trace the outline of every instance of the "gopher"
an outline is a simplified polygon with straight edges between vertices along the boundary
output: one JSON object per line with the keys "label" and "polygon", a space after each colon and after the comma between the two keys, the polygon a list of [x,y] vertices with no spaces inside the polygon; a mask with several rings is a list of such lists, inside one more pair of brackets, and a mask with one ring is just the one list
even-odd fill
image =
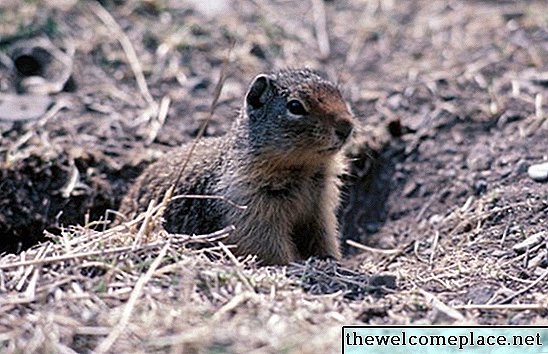
{"label": "gopher", "polygon": [[[221,137],[200,139],[181,176],[174,195],[197,195],[225,197],[213,199],[177,198],[169,202],[164,213],[166,231],[174,233],[197,234],[209,233],[233,224],[236,228],[224,241],[235,246],[235,255],[256,255],[265,264],[284,264],[314,256],[340,258],[336,212],[340,197],[340,177],[345,171],[347,162],[342,150],[353,129],[353,115],[337,86],[310,69],[286,70],[267,74],[260,74],[253,79],[245,96],[242,109],[227,134]],[[123,199],[119,212],[129,217],[145,210],[150,200],[160,200],[170,186],[174,185],[182,165],[187,158],[190,148],[190,144],[175,149],[151,165],[139,176]],[[246,208],[237,208],[234,203]]]}

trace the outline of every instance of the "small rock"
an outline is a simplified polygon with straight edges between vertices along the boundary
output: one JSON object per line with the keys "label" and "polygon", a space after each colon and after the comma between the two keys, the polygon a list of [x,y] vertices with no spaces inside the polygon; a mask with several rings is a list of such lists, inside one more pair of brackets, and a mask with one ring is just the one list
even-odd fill
{"label": "small rock", "polygon": [[533,165],[531,165],[527,170],[529,177],[536,181],[544,181],[548,180],[548,162],[547,162],[539,164]]}
{"label": "small rock", "polygon": [[528,168],[528,164],[525,160],[521,159],[515,164],[514,171],[518,174],[520,174],[526,172]]}
{"label": "small rock", "polygon": [[477,146],[472,149],[468,155],[466,161],[467,166],[470,170],[475,171],[482,171],[487,170],[490,168],[493,161],[493,156],[492,158],[491,153],[487,147],[481,146]]}
{"label": "small rock", "polygon": [[467,302],[478,304],[486,304],[492,297],[496,291],[496,287],[492,285],[486,284],[480,282],[476,284],[469,286],[464,295]]}
{"label": "small rock", "polygon": [[482,179],[479,180],[474,183],[474,191],[477,196],[478,196],[486,192],[487,190],[488,185],[486,181]]}

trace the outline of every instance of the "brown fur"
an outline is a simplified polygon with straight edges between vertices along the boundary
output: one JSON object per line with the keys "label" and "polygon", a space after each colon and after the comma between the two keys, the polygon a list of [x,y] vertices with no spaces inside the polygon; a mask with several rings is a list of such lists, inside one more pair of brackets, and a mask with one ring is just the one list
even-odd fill
{"label": "brown fur", "polygon": [[[313,256],[326,256],[340,258],[336,212],[339,202],[339,178],[345,169],[346,161],[340,149],[351,131],[353,116],[336,86],[307,69],[282,71],[268,75],[259,75],[250,86],[244,106],[231,131],[225,137],[204,139],[199,142],[183,174],[175,194],[193,194],[222,196],[237,204],[246,206],[245,211],[218,199],[176,199],[169,204],[164,214],[167,231],[179,233],[206,233],[233,224],[236,228],[227,239],[227,243],[236,245],[236,255],[256,254],[265,264],[284,264]],[[182,146],[153,164],[138,178],[122,201],[120,212],[128,216],[145,209],[151,199],[159,200],[175,180],[181,165],[188,155],[189,146]],[[295,99],[302,103],[308,114],[296,116],[288,112],[287,102]]]}

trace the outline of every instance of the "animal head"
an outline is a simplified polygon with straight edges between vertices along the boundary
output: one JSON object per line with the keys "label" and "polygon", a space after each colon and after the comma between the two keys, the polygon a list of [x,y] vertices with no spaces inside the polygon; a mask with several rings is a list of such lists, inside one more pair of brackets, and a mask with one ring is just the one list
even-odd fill
{"label": "animal head", "polygon": [[245,104],[252,145],[252,152],[257,155],[285,161],[289,164],[304,164],[314,161],[321,162],[322,158],[332,156],[339,152],[344,144],[348,140],[353,128],[353,115],[337,86],[310,69],[300,69],[298,70],[284,70],[269,74],[261,74],[255,77],[248,90],[245,100]]}

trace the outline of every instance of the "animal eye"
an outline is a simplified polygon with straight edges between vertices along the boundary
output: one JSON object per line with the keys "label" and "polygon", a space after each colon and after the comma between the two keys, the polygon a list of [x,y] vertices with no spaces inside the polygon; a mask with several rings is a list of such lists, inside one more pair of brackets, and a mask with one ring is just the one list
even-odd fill
{"label": "animal eye", "polygon": [[297,100],[292,100],[287,103],[287,108],[289,112],[295,115],[307,115],[308,113],[301,102]]}

